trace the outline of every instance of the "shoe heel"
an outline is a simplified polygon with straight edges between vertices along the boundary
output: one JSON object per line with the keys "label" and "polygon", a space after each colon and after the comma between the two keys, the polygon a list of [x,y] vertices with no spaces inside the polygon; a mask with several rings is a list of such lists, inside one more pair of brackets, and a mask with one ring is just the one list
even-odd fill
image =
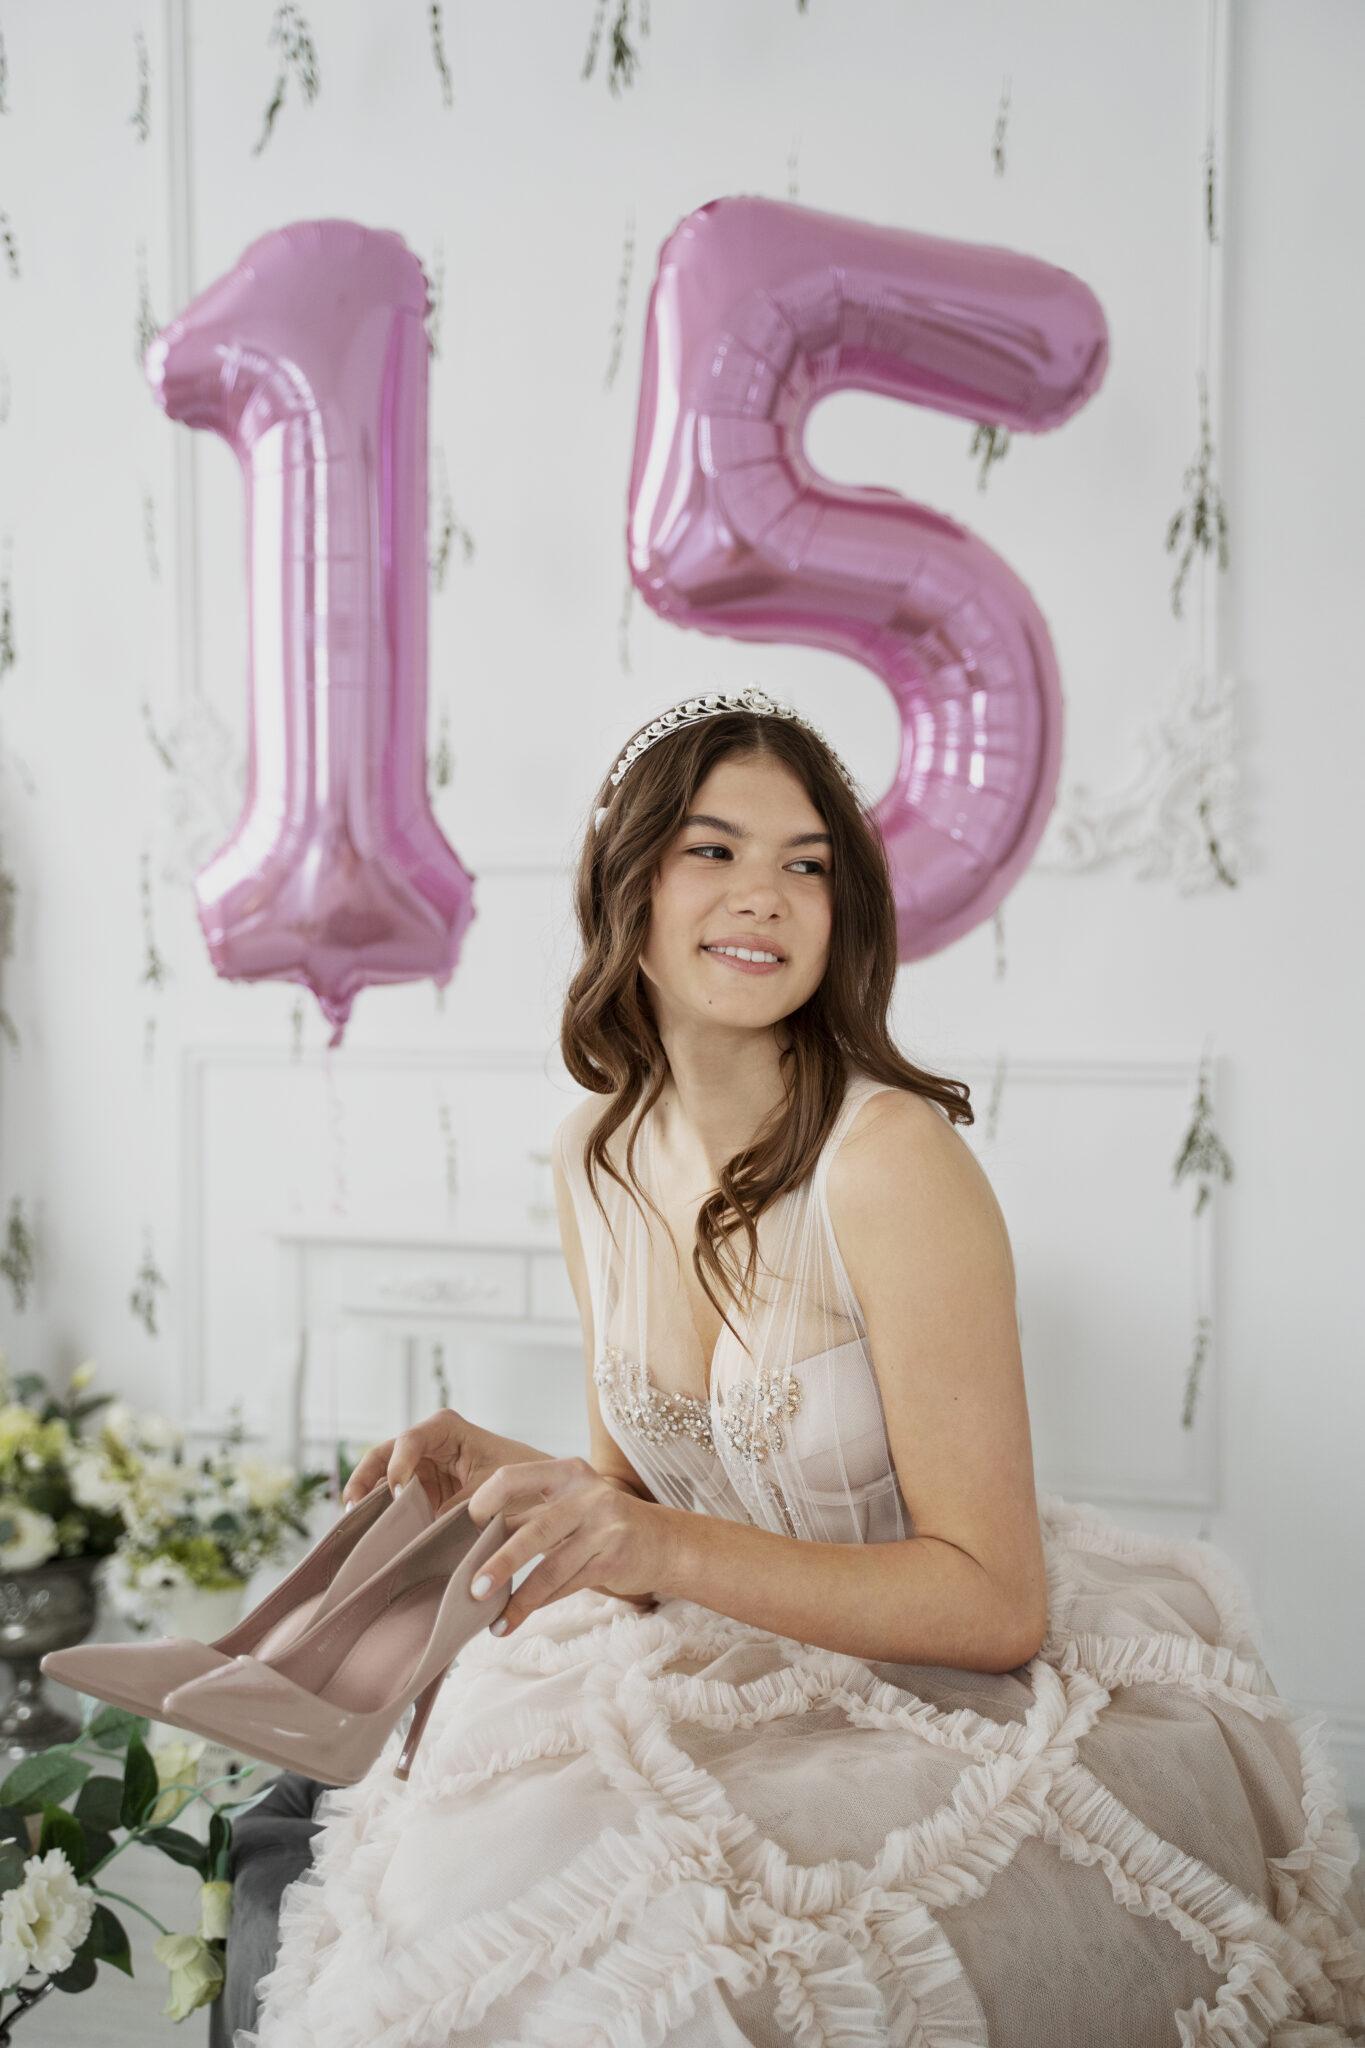
{"label": "shoe heel", "polygon": [[411,1720],[401,1753],[394,1768],[394,1776],[402,1781],[407,1779],[433,1705],[444,1679],[454,1663],[452,1658],[452,1663],[436,1675],[416,1697]]}

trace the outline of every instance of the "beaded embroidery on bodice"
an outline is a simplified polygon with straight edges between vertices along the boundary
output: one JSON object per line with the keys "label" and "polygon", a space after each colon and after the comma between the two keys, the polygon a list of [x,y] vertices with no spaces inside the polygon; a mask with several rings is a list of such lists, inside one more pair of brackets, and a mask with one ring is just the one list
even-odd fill
{"label": "beaded embroidery on bodice", "polygon": [[[709,1395],[666,1384],[651,1364],[667,1291],[648,1245],[648,1229],[635,1204],[610,1180],[599,1181],[618,1243],[614,1246],[585,1182],[579,1144],[558,1147],[583,1237],[593,1303],[595,1360],[592,1375],[603,1419],[656,1499],[828,1540],[871,1540],[905,1532],[908,1519],[892,1461],[862,1316],[835,1242],[823,1190],[829,1162],[867,1095],[887,1085],[855,1074],[813,1172],[759,1218],[760,1284],[756,1306],[743,1318],[728,1306],[740,1336],[723,1326],[713,1354]],[[649,1118],[640,1127],[635,1164],[642,1183],[659,1199],[650,1169]],[[623,1171],[624,1139],[612,1154]]]}

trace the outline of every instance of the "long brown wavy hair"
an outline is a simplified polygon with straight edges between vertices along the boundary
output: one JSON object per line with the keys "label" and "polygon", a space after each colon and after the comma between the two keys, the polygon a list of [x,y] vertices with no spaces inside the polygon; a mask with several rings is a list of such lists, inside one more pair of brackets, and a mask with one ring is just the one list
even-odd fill
{"label": "long brown wavy hair", "polygon": [[[661,861],[709,772],[724,758],[762,755],[783,763],[798,777],[832,838],[833,900],[828,962],[822,981],[803,1004],[780,1021],[791,1042],[778,1053],[787,1095],[749,1144],[728,1161],[698,1212],[691,1259],[699,1284],[728,1326],[730,1320],[707,1275],[734,1301],[752,1286],[758,1260],[757,1219],[765,1209],[808,1177],[844,1100],[850,1064],[892,1085],[929,1097],[955,1122],[975,1122],[967,1083],[934,1076],[904,1059],[893,1043],[886,1025],[898,966],[895,907],[884,845],[824,742],[808,726],[771,714],[735,708],[677,728],[636,756],[617,787],[605,776],[592,806],[609,805],[601,828],[587,827],[573,886],[581,956],[567,987],[559,1043],[567,1071],[585,1088],[610,1099],[584,1146],[583,1165],[595,1202],[611,1230],[596,1178],[599,1169],[666,1221],[634,1169],[639,1124],[662,1092],[669,1067],[638,964],[650,926],[652,887]],[[607,1157],[607,1141],[638,1110],[624,1154],[630,1186]],[[738,1225],[748,1237],[748,1254],[742,1276],[727,1273],[728,1237]]]}

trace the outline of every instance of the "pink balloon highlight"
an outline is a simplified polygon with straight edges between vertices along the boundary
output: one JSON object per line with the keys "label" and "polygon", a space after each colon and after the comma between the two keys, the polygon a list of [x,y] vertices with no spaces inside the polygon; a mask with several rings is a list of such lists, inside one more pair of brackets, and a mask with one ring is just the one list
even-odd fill
{"label": "pink balloon highlight", "polygon": [[1052,639],[1032,594],[1003,559],[959,522],[884,487],[841,487],[821,477],[805,455],[801,428],[813,404],[832,391],[853,387],[1014,430],[1042,432],[1062,424],[1095,393],[1108,363],[1107,326],[1097,297],[1073,274],[1018,252],[860,222],[764,198],[717,199],[684,218],[662,246],[649,303],[626,531],[630,576],[646,602],[678,625],[747,640],[820,646],[862,663],[886,683],[901,715],[902,739],[892,783],[871,811],[892,865],[901,960],[930,955],[990,916],[1029,861],[1055,797],[1061,755],[1062,703]]}
{"label": "pink balloon highlight", "polygon": [[244,807],[231,838],[195,877],[197,911],[216,972],[233,980],[285,979],[312,989],[339,1045],[356,994],[364,985],[451,978],[473,910],[473,877],[443,837],[431,812],[427,790],[427,286],[420,264],[397,234],[338,219],[296,223],[261,237],[149,344],[144,369],[167,417],[220,435],[237,454],[245,484],[249,648],[248,759]]}

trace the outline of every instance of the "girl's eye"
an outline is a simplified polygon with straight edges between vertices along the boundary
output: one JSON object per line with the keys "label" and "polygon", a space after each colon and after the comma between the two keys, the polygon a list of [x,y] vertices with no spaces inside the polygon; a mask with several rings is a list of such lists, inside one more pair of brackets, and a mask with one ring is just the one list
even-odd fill
{"label": "girl's eye", "polygon": [[[685,850],[690,854],[699,854],[722,853],[729,859],[730,851],[728,847],[718,844],[696,845]],[[824,863],[813,857],[800,857],[798,864],[811,868],[818,874],[825,874],[827,870]]]}

